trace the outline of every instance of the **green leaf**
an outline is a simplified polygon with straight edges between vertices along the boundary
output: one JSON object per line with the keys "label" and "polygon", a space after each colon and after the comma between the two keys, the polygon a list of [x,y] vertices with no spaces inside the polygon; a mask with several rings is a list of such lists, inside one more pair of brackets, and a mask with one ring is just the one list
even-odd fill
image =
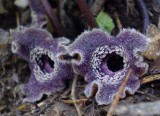
{"label": "green leaf", "polygon": [[108,32],[109,33],[111,33],[114,27],[115,26],[111,17],[106,13],[102,11],[101,11],[96,18],[96,20],[100,29],[101,29]]}

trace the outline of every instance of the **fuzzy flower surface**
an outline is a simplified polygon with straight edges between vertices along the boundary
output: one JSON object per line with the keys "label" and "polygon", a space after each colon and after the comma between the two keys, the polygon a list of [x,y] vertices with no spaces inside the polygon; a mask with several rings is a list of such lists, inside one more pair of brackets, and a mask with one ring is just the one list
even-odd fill
{"label": "fuzzy flower surface", "polygon": [[148,64],[143,61],[143,59],[142,55],[146,50],[148,47],[150,40],[150,39],[133,29],[125,29],[120,33],[116,36],[112,36],[105,32],[100,30],[101,29],[94,29],[91,31],[86,31],[79,36],[69,47],[69,52],[72,57],[74,57],[75,58],[71,61],[73,66],[74,71],[76,74],[84,76],[86,81],[88,82],[84,92],[87,97],[91,97],[94,93],[97,103],[100,105],[107,104],[111,103],[114,97],[118,91],[121,84],[124,79],[126,74],[129,69],[132,69],[132,73],[127,83],[121,96],[122,99],[126,96],[126,92],[131,93],[129,94],[134,94],[136,90],[140,87],[140,84],[139,77],[146,73],[146,72],[148,68]]}
{"label": "fuzzy flower surface", "polygon": [[30,26],[31,27],[43,28],[41,27],[47,23],[47,20],[44,8],[40,0],[29,0],[29,5],[31,12],[32,22]]}
{"label": "fuzzy flower surface", "polygon": [[[51,34],[46,31],[42,29],[32,28],[26,28],[20,31],[12,31],[11,33],[13,37],[12,46],[12,52],[17,54],[23,58],[27,61],[28,61],[31,72],[31,75],[28,83],[22,85],[22,90],[25,94],[26,96],[25,101],[33,102],[39,100],[42,96],[44,94],[49,94],[52,92],[54,92],[62,90],[65,86],[65,82],[68,82],[66,81],[72,78],[73,72],[70,64],[62,62],[60,62],[59,57],[62,54],[66,54],[66,50],[64,46],[59,42],[56,40],[52,38]],[[63,40],[66,41],[66,40],[67,39],[63,38],[59,40]]]}

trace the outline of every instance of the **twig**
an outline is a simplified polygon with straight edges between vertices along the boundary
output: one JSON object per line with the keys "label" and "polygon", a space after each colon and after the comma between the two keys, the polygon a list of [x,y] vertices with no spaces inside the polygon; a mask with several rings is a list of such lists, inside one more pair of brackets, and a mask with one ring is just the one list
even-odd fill
{"label": "twig", "polygon": [[151,82],[158,80],[160,80],[160,74],[156,74],[154,75],[150,75],[145,77],[141,79],[141,84],[145,84]]}
{"label": "twig", "polygon": [[50,19],[52,23],[55,28],[55,29],[57,32],[59,36],[64,36],[65,33],[64,32],[63,28],[58,19],[56,15],[53,11],[48,1],[49,0],[41,0],[41,2],[46,12],[46,13]]}
{"label": "twig", "polygon": [[129,70],[126,76],[125,76],[124,80],[121,85],[118,91],[118,92],[115,97],[108,112],[107,116],[112,116],[113,112],[117,105],[119,101],[121,95],[128,80],[132,72],[132,69],[129,69]]}
{"label": "twig", "polygon": [[151,43],[150,41],[148,49],[143,53],[143,56],[146,56],[149,49],[152,44],[152,43],[157,42],[160,40],[160,34],[157,35],[151,39]]}
{"label": "twig", "polygon": [[76,99],[75,94],[76,86],[77,78],[78,78],[76,74],[73,80],[71,93],[71,97],[73,101],[77,111],[78,115],[78,116],[82,116],[81,112],[77,104],[76,103]]}
{"label": "twig", "polygon": [[118,15],[116,11],[114,14],[114,15],[116,19],[117,26],[120,32],[122,31],[122,25]]}
{"label": "twig", "polygon": [[160,34],[157,35],[151,39],[151,43],[153,43],[159,40],[160,40]]}
{"label": "twig", "polygon": [[20,20],[18,12],[16,12],[16,20],[17,28],[20,24]]}
{"label": "twig", "polygon": [[91,28],[98,28],[98,24],[97,24],[95,19],[90,10],[89,9],[89,8],[85,0],[76,0],[79,7],[81,11],[84,15],[87,20],[88,23]]}
{"label": "twig", "polygon": [[147,29],[150,24],[149,18],[148,11],[146,7],[146,5],[145,5],[143,0],[134,0],[136,1],[139,8],[140,13],[141,12],[143,20],[143,27],[142,31],[145,35],[147,30]]}
{"label": "twig", "polygon": [[76,103],[77,104],[82,102],[86,102],[88,100],[86,99],[78,99],[74,101],[72,100],[63,100],[61,101],[68,104],[72,104]]}

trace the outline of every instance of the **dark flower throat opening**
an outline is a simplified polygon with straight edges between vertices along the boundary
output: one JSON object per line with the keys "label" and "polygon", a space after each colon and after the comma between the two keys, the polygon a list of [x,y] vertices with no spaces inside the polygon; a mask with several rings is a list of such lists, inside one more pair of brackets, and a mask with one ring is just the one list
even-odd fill
{"label": "dark flower throat opening", "polygon": [[54,66],[54,61],[52,60],[51,59],[48,55],[43,55],[45,54],[41,55],[40,56],[38,60],[36,57],[36,61],[40,68],[42,72],[46,73],[50,73],[53,72]]}
{"label": "dark flower throat opening", "polygon": [[120,70],[124,68],[123,57],[121,57],[121,56],[114,53],[110,54],[109,54],[105,57],[107,57],[107,61],[106,61],[108,69],[112,71],[113,72],[119,71]]}

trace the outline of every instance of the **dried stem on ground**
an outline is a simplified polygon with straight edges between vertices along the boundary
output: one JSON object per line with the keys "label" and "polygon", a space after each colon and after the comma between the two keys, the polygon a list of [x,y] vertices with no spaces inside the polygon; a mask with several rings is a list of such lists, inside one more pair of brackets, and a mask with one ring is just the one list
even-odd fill
{"label": "dried stem on ground", "polygon": [[141,84],[145,84],[151,82],[158,80],[160,80],[160,74],[153,74],[155,75],[150,75],[146,76],[141,79]]}
{"label": "dried stem on ground", "polygon": [[159,34],[154,37],[152,39],[151,43],[153,43],[159,40],[160,40],[160,34]]}
{"label": "dried stem on ground", "polygon": [[112,116],[112,115],[114,111],[114,110],[118,104],[120,97],[124,89],[125,85],[126,85],[129,78],[132,72],[132,68],[131,70],[130,68],[125,78],[124,79],[124,80],[121,85],[118,92],[115,97],[113,101],[107,114],[107,116]]}
{"label": "dried stem on ground", "polygon": [[85,102],[88,100],[86,99],[79,99],[75,100],[74,101],[72,100],[63,100],[61,101],[67,104],[72,104],[76,103],[76,104],[80,103]]}
{"label": "dried stem on ground", "polygon": [[20,24],[20,20],[18,12],[16,12],[16,20],[17,28]]}
{"label": "dried stem on ground", "polygon": [[77,75],[75,75],[73,80],[71,94],[71,98],[73,101],[77,111],[78,115],[78,116],[82,116],[82,112],[80,111],[79,107],[76,102],[75,91],[76,91],[76,87],[77,77],[78,79]]}

